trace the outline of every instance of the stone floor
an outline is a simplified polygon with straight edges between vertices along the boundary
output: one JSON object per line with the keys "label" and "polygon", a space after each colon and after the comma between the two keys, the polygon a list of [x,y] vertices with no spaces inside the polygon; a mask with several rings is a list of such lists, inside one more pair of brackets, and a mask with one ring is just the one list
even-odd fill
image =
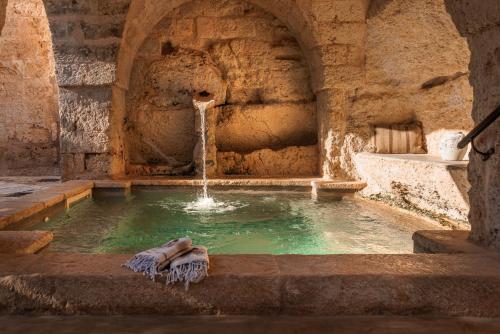
{"label": "stone floor", "polygon": [[0,201],[5,198],[9,198],[20,197],[32,193],[36,191],[42,190],[54,185],[60,183],[60,177],[56,176],[42,176],[40,177],[0,177]]}
{"label": "stone floor", "polygon": [[500,319],[472,318],[429,318],[407,317],[240,317],[160,317],[156,316],[102,317],[10,317],[0,317],[0,325],[3,334],[46,333],[71,334],[82,333],[90,334],[97,333],[113,334],[118,333],[184,333],[188,334],[193,333],[236,333],[240,334],[253,333],[336,333],[343,334],[360,333],[375,334],[379,333],[388,334],[402,333],[407,334],[416,334],[451,333],[455,334],[478,333],[491,334],[500,332]]}

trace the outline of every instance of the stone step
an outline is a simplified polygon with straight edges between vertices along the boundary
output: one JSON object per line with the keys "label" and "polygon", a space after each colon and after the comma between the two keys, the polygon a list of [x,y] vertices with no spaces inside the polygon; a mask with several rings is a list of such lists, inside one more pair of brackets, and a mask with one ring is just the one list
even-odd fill
{"label": "stone step", "polygon": [[0,317],[0,325],[3,329],[2,334],[37,333],[74,333],[97,334],[150,333],[181,333],[185,334],[230,333],[247,334],[294,333],[357,334],[361,333],[380,334],[435,334],[452,333],[471,334],[475,333],[492,334],[500,332],[500,319],[429,317],[362,316],[358,317],[340,317],[274,316],[270,317],[254,316],[186,316],[180,317],[147,315],[149,316],[70,316],[44,316],[40,317],[24,316],[6,316]]}

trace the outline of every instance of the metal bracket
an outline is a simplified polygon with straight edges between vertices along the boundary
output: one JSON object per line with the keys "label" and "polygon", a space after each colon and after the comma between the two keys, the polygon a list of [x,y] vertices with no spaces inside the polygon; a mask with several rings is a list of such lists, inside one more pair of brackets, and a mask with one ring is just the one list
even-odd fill
{"label": "metal bracket", "polygon": [[482,160],[484,161],[488,161],[495,152],[495,150],[496,149],[492,148],[485,152],[481,151],[477,149],[474,143],[474,141],[472,138],[471,143],[472,147],[474,151],[475,152],[480,155],[482,156]]}

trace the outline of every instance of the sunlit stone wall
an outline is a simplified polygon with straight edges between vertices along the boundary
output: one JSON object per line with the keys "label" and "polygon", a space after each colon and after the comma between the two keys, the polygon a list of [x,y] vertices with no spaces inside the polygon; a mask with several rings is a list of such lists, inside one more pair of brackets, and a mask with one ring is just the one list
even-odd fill
{"label": "sunlit stone wall", "polygon": [[57,86],[54,70],[54,65],[50,32],[42,0],[2,0],[0,4],[0,175],[59,175],[59,124]]}
{"label": "sunlit stone wall", "polygon": [[[233,0],[229,1],[205,0],[189,2],[166,15],[143,43],[134,62],[127,102],[126,140],[129,153],[130,172],[149,173],[145,165],[185,165],[198,158],[195,151],[200,151],[198,140],[199,127],[192,101],[193,94],[202,91],[213,93],[217,108],[209,110],[208,137],[209,175],[298,176],[315,176],[319,174],[317,122],[315,97],[311,90],[309,68],[298,43],[288,28],[271,14],[245,1]],[[151,168],[150,173],[159,174],[158,168]],[[184,169],[184,173],[190,173],[190,169]],[[171,171],[178,174],[178,168]],[[168,174],[169,168],[163,168]]]}
{"label": "sunlit stone wall", "polygon": [[[467,82],[469,51],[444,6],[445,1],[317,0],[249,0],[248,3],[278,20],[293,40],[308,78],[299,75],[281,82],[279,78],[270,77],[279,90],[286,85],[299,82],[311,90],[300,97],[287,96],[276,101],[290,103],[275,110],[279,114],[288,115],[297,114],[304,125],[300,131],[291,131],[295,126],[284,121],[270,124],[278,129],[277,136],[263,140],[258,128],[249,126],[248,136],[239,132],[236,124],[244,122],[240,116],[247,112],[245,104],[231,111],[233,123],[221,119],[222,125],[212,139],[226,156],[216,160],[239,161],[248,153],[269,150],[273,160],[291,156],[283,149],[298,144],[302,147],[317,146],[317,155],[306,153],[304,159],[317,161],[317,174],[331,178],[358,178],[353,157],[358,152],[372,150],[369,144],[370,124],[421,120],[427,137],[427,146],[430,154],[437,154],[437,146],[443,131],[470,129],[471,89]],[[60,97],[61,149],[62,171],[66,178],[87,178],[124,175],[129,151],[125,152],[129,103],[126,98],[131,86],[132,70],[141,48],[161,20],[183,7],[190,6],[190,0],[163,1],[143,0],[44,0],[51,29]],[[195,40],[201,41],[207,38],[188,19],[176,21],[175,34],[201,34]],[[263,98],[267,103],[277,98],[265,94],[258,98],[255,94],[248,101],[251,106]],[[255,33],[259,26],[242,24],[239,28],[242,34]],[[212,34],[213,17],[207,16],[201,22],[208,27],[204,32]],[[279,164],[264,169],[291,170],[296,164]],[[426,89],[422,88],[424,84],[438,78],[441,83]],[[270,112],[265,107],[251,112],[264,117]],[[241,147],[247,136],[252,138],[253,147]],[[222,23],[213,28],[231,32],[232,26],[224,27]],[[299,100],[314,107],[295,108]],[[214,6],[226,6],[230,1],[213,1]],[[237,168],[222,168],[219,172],[235,172]],[[258,162],[263,155],[258,154],[250,160]],[[292,157],[302,155],[303,151],[291,153]],[[310,137],[314,130],[317,134],[316,141]],[[288,56],[282,62],[295,61]],[[315,126],[309,121],[315,117],[317,121]],[[51,148],[57,150],[57,143],[53,142]],[[245,82],[240,84],[245,93]]]}

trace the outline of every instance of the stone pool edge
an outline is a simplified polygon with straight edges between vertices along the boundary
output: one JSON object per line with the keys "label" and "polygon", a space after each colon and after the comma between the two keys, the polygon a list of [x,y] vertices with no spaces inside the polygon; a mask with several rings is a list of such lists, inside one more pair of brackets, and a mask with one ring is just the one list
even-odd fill
{"label": "stone pool edge", "polygon": [[[186,292],[182,287],[165,287],[161,281],[154,283],[120,266],[131,255],[112,255],[44,253],[31,255],[0,254],[0,313],[9,314],[31,313],[38,314],[152,314],[175,315],[223,314],[234,315],[272,315],[276,314],[303,315],[331,315],[430,314],[434,315],[500,317],[500,255],[485,251],[480,253],[460,254],[358,255],[331,255],[315,256],[229,255],[211,256],[212,266],[209,279]],[[132,186],[200,186],[200,180],[170,179],[148,179],[133,180],[70,181],[23,197],[2,202],[8,210],[0,211],[0,228],[5,221],[13,223],[58,205],[67,205],[89,195],[93,189],[126,189]],[[344,194],[355,192],[364,186],[362,182],[347,183],[314,179],[266,179],[253,182],[249,179],[212,180],[212,185],[240,186],[309,187],[312,180],[320,181],[319,186]],[[415,242],[428,252],[449,252],[451,239],[457,239],[460,244],[466,242],[466,235],[442,231],[420,231],[415,234]],[[9,209],[15,212],[10,219],[2,221]],[[439,242],[445,238],[448,246],[440,248]]]}
{"label": "stone pool edge", "polygon": [[161,280],[153,282],[120,266],[132,255],[115,255],[45,253],[34,255],[14,256],[0,255],[0,314],[114,315],[143,314],[174,315],[363,315],[422,315],[500,317],[500,254],[374,255],[334,255],[312,256],[288,255],[279,256],[265,255],[227,255],[211,256],[210,276],[200,284],[194,285],[186,292],[182,286],[168,287]]}

